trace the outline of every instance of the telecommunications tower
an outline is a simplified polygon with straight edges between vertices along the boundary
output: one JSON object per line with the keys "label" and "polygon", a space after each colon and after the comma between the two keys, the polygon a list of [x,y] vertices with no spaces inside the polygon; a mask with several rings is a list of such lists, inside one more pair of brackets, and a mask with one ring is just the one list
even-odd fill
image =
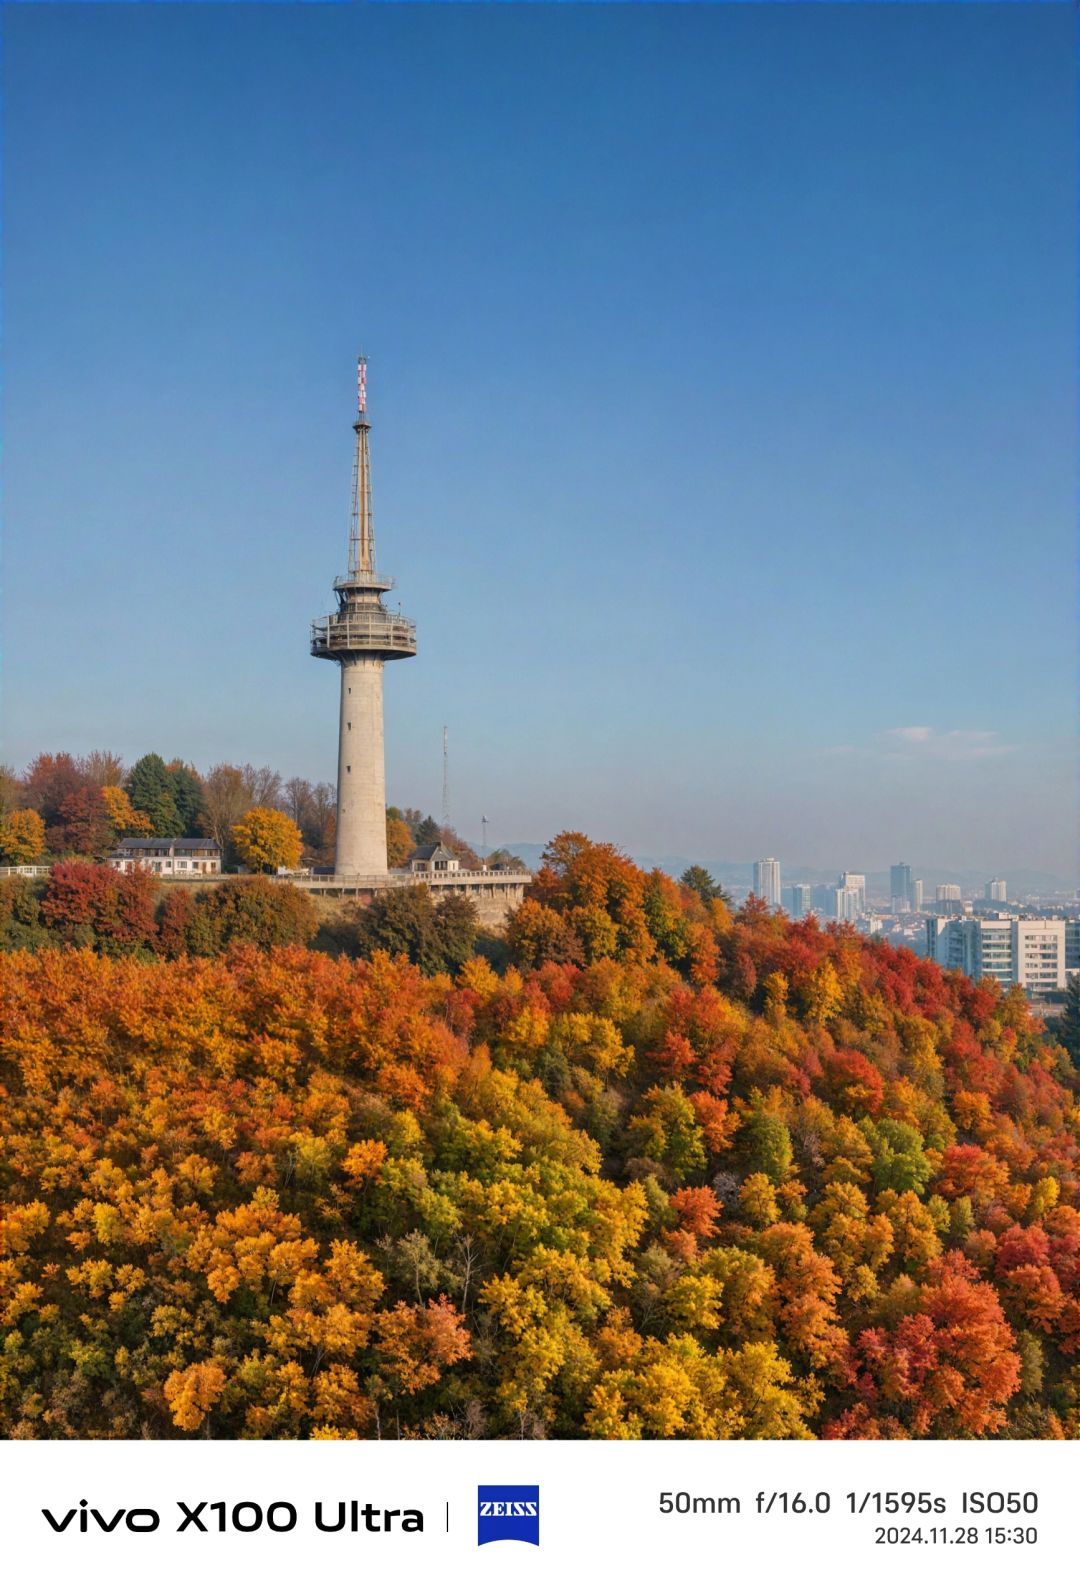
{"label": "telecommunications tower", "polygon": [[366,358],[358,360],[358,415],[352,427],[356,435],[347,573],[333,582],[338,598],[337,612],[314,622],[311,629],[311,654],[341,664],[335,871],[336,876],[380,876],[388,874],[385,832],[385,771],[383,705],[383,665],[385,661],[416,655],[415,623],[384,608],[383,595],[394,586],[392,579],[376,573],[369,451],[369,423],[366,410]]}

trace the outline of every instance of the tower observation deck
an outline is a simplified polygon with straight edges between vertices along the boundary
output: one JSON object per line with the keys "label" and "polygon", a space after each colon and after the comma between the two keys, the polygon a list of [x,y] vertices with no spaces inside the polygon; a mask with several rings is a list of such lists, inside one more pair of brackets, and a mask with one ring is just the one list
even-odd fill
{"label": "tower observation deck", "polygon": [[385,769],[382,678],[384,661],[413,656],[416,652],[416,628],[412,621],[387,609],[382,601],[394,582],[376,571],[366,391],[366,359],[358,361],[358,397],[347,573],[334,580],[338,611],[311,624],[311,655],[341,664],[335,876],[387,874],[385,831]]}

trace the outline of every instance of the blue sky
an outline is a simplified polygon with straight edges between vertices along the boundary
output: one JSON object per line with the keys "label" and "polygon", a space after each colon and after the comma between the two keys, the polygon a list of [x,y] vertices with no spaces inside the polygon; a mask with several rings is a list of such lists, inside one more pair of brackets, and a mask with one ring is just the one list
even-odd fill
{"label": "blue sky", "polygon": [[386,670],[389,796],[438,810],[442,724],[450,725],[453,821],[471,835],[486,810],[494,839],[543,839],[570,825],[643,853],[832,862],[872,870],[900,857],[1003,871],[1032,867],[1074,876],[1075,98],[1072,15],[1064,6],[198,7],[9,7],[4,18],[5,758],[19,766],[41,747],[263,762],[316,779],[334,777],[337,685],[332,669],[307,657],[307,631],[345,554],[355,351],[368,349],[378,555],[420,631],[419,658]]}

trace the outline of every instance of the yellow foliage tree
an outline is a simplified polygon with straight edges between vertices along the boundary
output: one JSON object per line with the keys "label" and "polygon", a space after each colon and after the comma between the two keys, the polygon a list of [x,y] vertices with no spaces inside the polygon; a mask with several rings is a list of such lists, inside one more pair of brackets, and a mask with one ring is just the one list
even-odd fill
{"label": "yellow foliage tree", "polygon": [[232,829],[232,841],[244,863],[257,872],[266,872],[281,868],[292,869],[300,863],[303,847],[301,833],[293,821],[280,810],[256,806],[248,811]]}
{"label": "yellow foliage tree", "polygon": [[395,869],[402,867],[411,855],[414,845],[412,834],[406,822],[401,819],[388,817],[386,823],[386,837],[388,868]]}
{"label": "yellow foliage tree", "polygon": [[840,1011],[843,1003],[843,987],[834,965],[826,958],[807,982],[804,998],[804,1011],[810,1023],[825,1024]]}
{"label": "yellow foliage tree", "polygon": [[0,853],[10,865],[30,864],[39,859],[45,847],[45,825],[40,815],[32,809],[14,810],[0,822]]}
{"label": "yellow foliage tree", "polygon": [[201,1362],[170,1373],[164,1384],[164,1393],[172,1414],[174,1426],[192,1432],[199,1428],[220,1396],[226,1381],[225,1375],[221,1368],[211,1362]]}
{"label": "yellow foliage tree", "polygon": [[132,805],[129,795],[122,787],[110,785],[101,787],[101,798],[109,823],[118,835],[152,835],[154,829],[153,822],[147,814]]}

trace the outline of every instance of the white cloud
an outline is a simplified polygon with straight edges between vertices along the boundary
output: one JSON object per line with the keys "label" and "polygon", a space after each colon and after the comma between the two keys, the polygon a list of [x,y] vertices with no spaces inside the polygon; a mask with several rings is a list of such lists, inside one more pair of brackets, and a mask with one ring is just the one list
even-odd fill
{"label": "white cloud", "polygon": [[930,726],[917,725],[890,729],[881,734],[886,750],[896,756],[915,755],[958,760],[974,760],[1000,756],[1016,751],[1015,746],[1003,743],[998,732],[989,730],[965,729],[940,730]]}

